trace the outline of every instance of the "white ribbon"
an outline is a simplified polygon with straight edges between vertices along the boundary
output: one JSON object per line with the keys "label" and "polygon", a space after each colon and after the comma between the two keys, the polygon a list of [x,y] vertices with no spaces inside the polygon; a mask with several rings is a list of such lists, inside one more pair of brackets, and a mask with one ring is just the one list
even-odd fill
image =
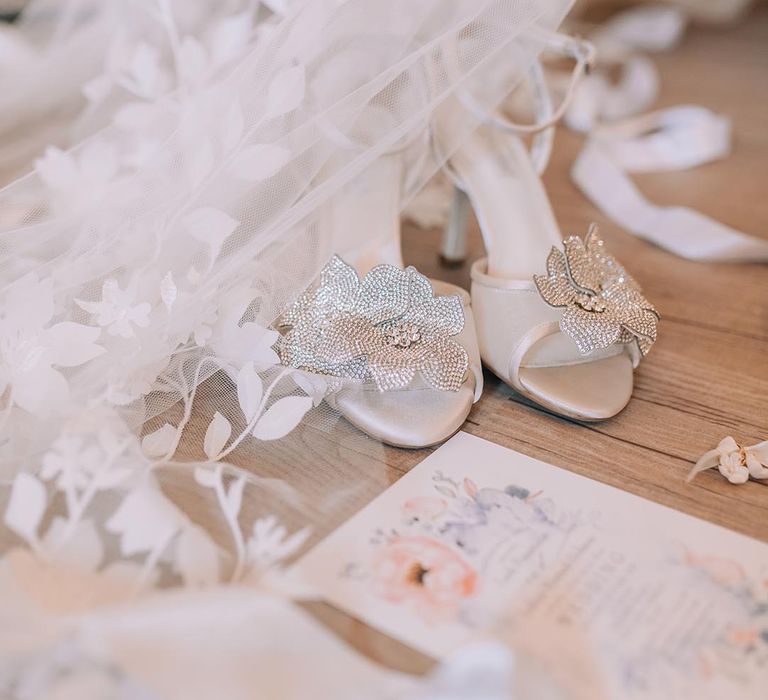
{"label": "white ribbon", "polygon": [[768,242],[746,234],[686,207],[658,206],[646,200],[626,173],[689,168],[724,157],[730,152],[730,121],[702,107],[684,106],[661,111],[599,129],[590,138],[574,164],[571,174],[576,185],[601,211],[623,228],[681,257],[699,261],[736,262],[768,262]]}
{"label": "white ribbon", "polygon": [[[596,48],[600,61],[596,69],[582,81],[567,111],[565,122],[571,129],[585,133],[591,131],[599,122],[623,119],[649,109],[657,99],[660,89],[660,77],[656,64],[642,53],[667,51],[679,43],[687,25],[687,16],[678,8],[667,6],[641,6],[620,12],[597,29],[590,37]],[[620,67],[620,77],[617,82],[610,76],[608,67]]]}

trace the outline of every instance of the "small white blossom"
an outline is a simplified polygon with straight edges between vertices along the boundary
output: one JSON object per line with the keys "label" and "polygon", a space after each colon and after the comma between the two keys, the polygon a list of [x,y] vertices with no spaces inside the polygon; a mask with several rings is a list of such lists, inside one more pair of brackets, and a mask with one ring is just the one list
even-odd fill
{"label": "small white blossom", "polygon": [[69,397],[68,381],[57,368],[77,367],[105,352],[96,342],[101,329],[71,322],[51,324],[54,314],[53,290],[51,280],[39,280],[34,274],[23,278],[11,286],[0,309],[0,396],[9,388],[12,402],[32,413],[42,415],[61,406]]}
{"label": "small white blossom", "polygon": [[309,536],[310,532],[309,528],[305,528],[288,536],[286,528],[280,524],[274,516],[270,516],[255,520],[253,526],[253,534],[248,540],[246,545],[248,561],[259,571],[264,571],[288,558],[299,551]]}
{"label": "small white blossom", "polygon": [[768,440],[749,447],[742,447],[731,436],[722,439],[715,449],[707,452],[699,459],[687,478],[692,479],[696,474],[711,468],[717,467],[721,474],[727,478],[730,483],[738,484],[745,483],[750,477],[754,479],[768,479]]}
{"label": "small white blossom", "polygon": [[61,490],[66,491],[70,489],[81,490],[85,488],[91,480],[100,470],[104,462],[104,455],[101,449],[95,444],[87,444],[82,436],[63,436],[56,440],[49,451],[43,456],[40,476],[45,480],[56,479],[57,487]]}
{"label": "small white blossom", "polygon": [[116,279],[109,279],[104,282],[102,290],[102,300],[98,302],[91,302],[76,300],[77,304],[86,311],[97,315],[96,321],[101,327],[106,327],[109,334],[128,338],[134,337],[134,327],[146,327],[150,325],[149,314],[152,306],[146,302],[134,304],[134,295],[129,291],[121,290]]}

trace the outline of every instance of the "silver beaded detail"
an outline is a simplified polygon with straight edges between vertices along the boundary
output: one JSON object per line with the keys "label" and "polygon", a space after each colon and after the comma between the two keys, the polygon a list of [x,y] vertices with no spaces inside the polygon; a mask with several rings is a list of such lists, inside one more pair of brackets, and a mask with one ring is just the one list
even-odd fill
{"label": "silver beaded detail", "polygon": [[288,329],[279,343],[278,349],[282,364],[321,374],[375,383],[380,391],[405,388],[418,372],[429,385],[439,390],[457,391],[463,384],[468,366],[468,358],[465,348],[449,338],[460,333],[465,321],[461,299],[456,295],[436,296],[428,279],[411,267],[403,270],[390,265],[377,265],[361,281],[354,269],[335,255],[321,272],[319,282],[305,291],[280,319],[279,325]]}
{"label": "silver beaded detail", "polygon": [[576,236],[567,237],[563,244],[564,252],[553,247],[547,259],[547,275],[534,275],[534,281],[543,300],[551,306],[565,308],[560,321],[560,329],[573,339],[582,354],[586,354],[612,345],[635,342],[643,356],[648,353],[656,339],[659,314],[643,295],[640,286],[612,256],[605,251],[605,245],[598,235],[597,227],[593,224],[584,240]]}

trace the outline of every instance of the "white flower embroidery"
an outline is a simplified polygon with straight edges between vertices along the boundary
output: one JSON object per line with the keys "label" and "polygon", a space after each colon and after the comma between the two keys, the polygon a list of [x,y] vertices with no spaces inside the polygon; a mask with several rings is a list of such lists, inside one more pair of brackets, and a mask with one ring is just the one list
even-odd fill
{"label": "white flower embroidery", "polygon": [[54,480],[58,489],[65,492],[86,490],[89,486],[97,490],[109,489],[124,481],[131,473],[131,468],[117,459],[123,448],[118,436],[104,428],[96,433],[65,434],[55,440],[50,449],[43,457],[40,475],[44,480]]}
{"label": "white flower embroidery", "polygon": [[294,533],[289,536],[285,527],[279,524],[278,520],[273,516],[258,519],[254,522],[252,535],[246,543],[247,556],[249,564],[262,572],[289,558],[300,550],[310,535],[310,528],[305,528]]}
{"label": "white flower embroidery", "polygon": [[68,382],[62,373],[53,367],[75,367],[83,364],[104,352],[104,348],[95,343],[101,329],[71,322],[64,322],[49,326],[54,314],[53,292],[51,280],[40,281],[36,276],[30,275],[21,279],[9,289],[4,305],[0,310],[0,395],[10,388],[11,402],[34,414],[42,415],[61,406],[69,396]]}
{"label": "white flower embroidery", "polygon": [[84,489],[98,471],[103,462],[104,457],[101,450],[95,445],[86,445],[82,436],[65,436],[56,440],[53,444],[51,450],[44,455],[40,475],[45,480],[56,479],[56,487],[64,492],[70,489],[80,490]]}
{"label": "white flower embroidery", "polygon": [[696,474],[716,466],[722,475],[726,477],[729,482],[736,484],[745,483],[751,477],[755,479],[768,479],[768,440],[749,447],[742,447],[731,437],[729,436],[720,441],[716,449],[706,452],[698,461],[688,476],[688,480],[692,479]]}
{"label": "white flower embroidery", "polygon": [[52,146],[47,148],[44,155],[35,162],[35,170],[50,192],[53,208],[57,211],[71,212],[89,209],[98,203],[116,175],[119,168],[119,162],[117,153],[112,145],[98,141],[93,141],[80,150],[66,152]]}
{"label": "white flower embroidery", "polygon": [[77,304],[86,311],[97,315],[96,321],[101,327],[106,327],[109,334],[128,338],[135,337],[134,327],[146,327],[150,325],[149,314],[152,306],[146,302],[134,304],[134,295],[129,291],[121,290],[116,279],[109,279],[104,282],[102,290],[102,300],[98,302],[92,302],[76,300]]}
{"label": "white flower embroidery", "polygon": [[237,289],[220,300],[219,313],[212,327],[212,332],[207,342],[217,355],[241,366],[248,362],[254,362],[256,372],[279,364],[280,360],[273,346],[279,337],[279,332],[266,328],[253,321],[241,322],[255,294],[251,289]]}

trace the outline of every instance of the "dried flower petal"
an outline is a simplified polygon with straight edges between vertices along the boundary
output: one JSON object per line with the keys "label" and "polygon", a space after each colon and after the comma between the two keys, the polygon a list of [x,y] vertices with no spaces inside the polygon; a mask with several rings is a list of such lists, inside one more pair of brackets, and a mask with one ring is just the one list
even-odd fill
{"label": "dried flower petal", "polygon": [[727,478],[729,482],[736,484],[745,483],[750,477],[754,479],[768,479],[768,440],[749,447],[741,447],[730,435],[721,440],[716,448],[705,453],[698,461],[687,477],[689,482],[696,474],[711,468],[717,467],[721,474]]}

